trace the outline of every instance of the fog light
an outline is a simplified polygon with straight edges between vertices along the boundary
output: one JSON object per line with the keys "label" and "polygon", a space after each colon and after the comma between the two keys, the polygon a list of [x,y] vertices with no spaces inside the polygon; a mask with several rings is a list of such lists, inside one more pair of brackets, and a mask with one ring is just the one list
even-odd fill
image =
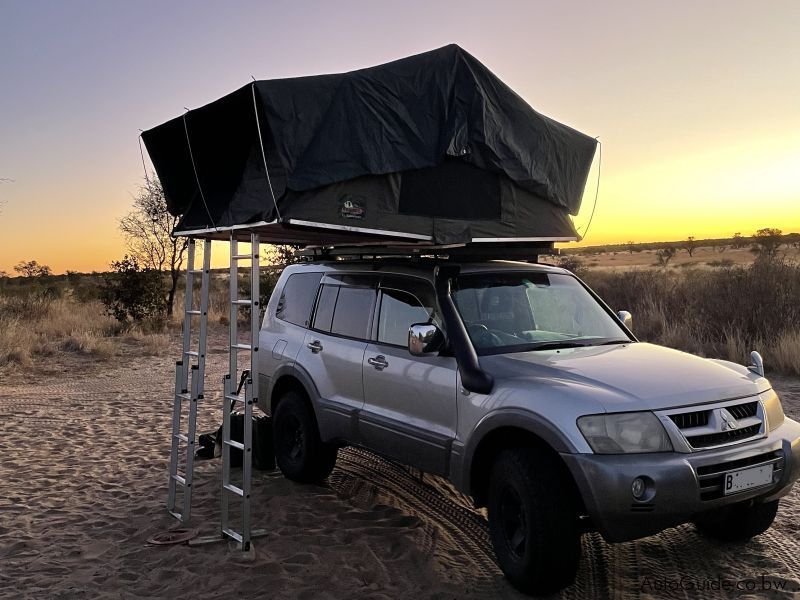
{"label": "fog light", "polygon": [[646,488],[646,482],[640,477],[638,477],[633,480],[631,487],[631,491],[635,499],[641,499],[645,492]]}

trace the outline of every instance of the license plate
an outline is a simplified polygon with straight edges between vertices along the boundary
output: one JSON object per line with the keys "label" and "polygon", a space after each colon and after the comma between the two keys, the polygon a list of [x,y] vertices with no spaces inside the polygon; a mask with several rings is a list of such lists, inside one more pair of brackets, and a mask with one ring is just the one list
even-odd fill
{"label": "license plate", "polygon": [[755,467],[733,471],[726,473],[724,477],[724,495],[738,492],[772,483],[773,469],[773,465],[768,465]]}

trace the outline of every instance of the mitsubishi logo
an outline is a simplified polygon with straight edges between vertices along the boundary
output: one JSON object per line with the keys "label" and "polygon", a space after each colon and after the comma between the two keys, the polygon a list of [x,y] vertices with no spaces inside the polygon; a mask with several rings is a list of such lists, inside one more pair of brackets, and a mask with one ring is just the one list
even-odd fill
{"label": "mitsubishi logo", "polygon": [[739,425],[734,416],[725,408],[721,408],[719,411],[719,415],[722,421],[721,427],[721,431],[725,431],[738,429]]}

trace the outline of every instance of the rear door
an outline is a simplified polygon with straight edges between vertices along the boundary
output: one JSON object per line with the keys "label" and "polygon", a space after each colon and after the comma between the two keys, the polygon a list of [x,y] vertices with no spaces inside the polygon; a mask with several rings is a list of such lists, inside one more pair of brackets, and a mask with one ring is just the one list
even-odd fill
{"label": "rear door", "polygon": [[359,418],[360,443],[378,452],[433,473],[447,474],[450,449],[457,425],[457,366],[454,357],[438,356],[413,357],[407,349],[408,327],[415,323],[434,321],[441,327],[437,313],[434,290],[428,281],[409,277],[386,277],[380,284],[379,305],[374,318],[373,339],[366,347],[363,367],[364,405]]}
{"label": "rear door", "polygon": [[326,275],[322,279],[311,324],[297,358],[297,362],[306,370],[313,380],[320,396],[317,413],[321,435],[324,440],[339,439],[356,442],[355,426],[358,410],[362,407],[364,400],[361,371],[375,307],[377,292],[377,277],[369,275]]}

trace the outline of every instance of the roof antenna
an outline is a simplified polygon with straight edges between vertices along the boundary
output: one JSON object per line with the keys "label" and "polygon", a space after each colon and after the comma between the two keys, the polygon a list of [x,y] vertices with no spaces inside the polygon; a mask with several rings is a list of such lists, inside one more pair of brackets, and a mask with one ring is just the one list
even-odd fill
{"label": "roof antenna", "polygon": [[602,161],[602,144],[599,137],[595,137],[598,144],[598,162],[597,179],[595,196],[593,206],[590,217],[583,234],[581,236],[581,240],[585,239],[587,233],[592,222],[595,211],[599,193],[600,177]]}
{"label": "roof antenna", "polygon": [[253,82],[257,82],[256,81],[255,77],[251,74],[251,79],[252,77]]}

